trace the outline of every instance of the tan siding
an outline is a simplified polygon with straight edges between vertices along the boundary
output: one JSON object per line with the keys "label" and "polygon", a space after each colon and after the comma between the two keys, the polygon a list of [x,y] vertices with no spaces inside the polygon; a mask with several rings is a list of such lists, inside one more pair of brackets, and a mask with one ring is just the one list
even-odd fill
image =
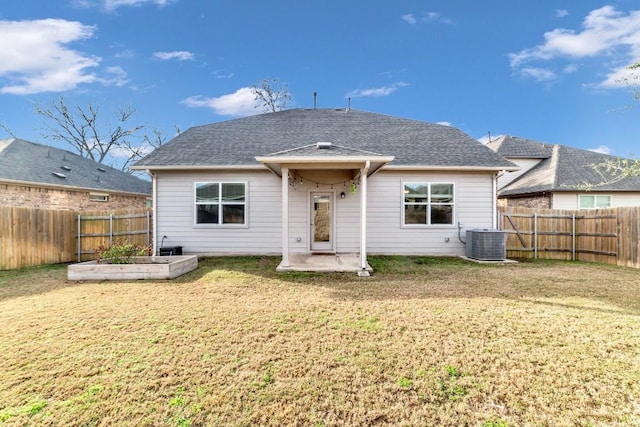
{"label": "tan siding", "polygon": [[612,207],[621,207],[640,206],[640,192],[636,193],[630,192],[608,192],[592,191],[587,193],[583,192],[577,193],[578,192],[564,193],[554,193],[553,198],[553,208],[555,209],[574,210],[579,208],[578,203],[578,194],[597,195],[612,195]]}
{"label": "tan siding", "polygon": [[[461,231],[464,240],[464,230],[474,228],[490,228],[493,223],[493,212],[492,193],[493,179],[490,174],[468,173],[417,173],[381,172],[370,179],[369,184],[368,237],[368,253],[395,254],[454,255],[463,255],[465,246],[458,240],[458,231],[457,222],[462,222],[465,228]],[[403,181],[450,182],[455,183],[455,197],[454,226],[402,227],[402,185]]]}
{"label": "tan siding", "polygon": [[[159,243],[166,234],[165,246],[181,245],[185,253],[216,254],[281,254],[281,214],[280,179],[269,172],[212,172],[162,172],[157,174],[158,183],[157,206],[157,230]],[[248,227],[218,227],[196,226],[194,222],[194,183],[205,181],[235,181],[248,183],[247,212]]]}

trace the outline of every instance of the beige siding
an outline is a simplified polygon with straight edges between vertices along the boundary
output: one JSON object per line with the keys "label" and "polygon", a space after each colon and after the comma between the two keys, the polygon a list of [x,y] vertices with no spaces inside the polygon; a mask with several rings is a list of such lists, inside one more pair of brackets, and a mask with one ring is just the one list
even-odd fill
{"label": "beige siding", "polygon": [[553,209],[574,210],[579,209],[578,200],[578,195],[611,195],[612,207],[621,207],[640,206],[640,192],[636,193],[630,192],[596,192],[592,191],[587,193],[581,192],[553,193]]}
{"label": "beige siding", "polygon": [[[157,177],[157,239],[160,243],[163,236],[167,236],[164,242],[165,246],[182,245],[184,252],[204,254],[281,254],[281,206],[280,179],[268,171],[251,171],[234,173],[213,171],[209,172],[202,172],[158,172]],[[228,181],[247,182],[248,193],[246,214],[248,226],[244,227],[216,226],[196,226],[194,219],[194,183],[205,181]]]}
{"label": "beige siding", "polygon": [[[407,173],[382,172],[369,179],[368,235],[368,252],[372,254],[412,254],[435,255],[463,255],[465,246],[458,239],[458,221],[463,223],[461,235],[464,241],[466,229],[492,227],[494,211],[492,196],[493,178],[491,174],[467,173]],[[402,227],[402,204],[403,198],[402,185],[403,181],[450,182],[455,183],[455,197],[454,226]]]}
{"label": "beige siding", "polygon": [[514,158],[506,158],[517,165],[521,167],[521,169],[513,172],[508,172],[503,174],[498,180],[498,189],[502,188],[513,181],[519,177],[523,174],[527,172],[543,160],[540,159]]}
{"label": "beige siding", "polygon": [[[270,172],[253,171],[244,173],[198,172],[158,172],[157,219],[158,242],[166,235],[165,246],[183,245],[185,253],[216,254],[281,254],[281,180]],[[463,222],[462,239],[467,228],[491,228],[493,222],[492,177],[491,173],[422,173],[381,171],[368,179],[368,252],[377,254],[462,255],[465,247],[458,239],[458,222]],[[354,193],[343,183],[320,187],[308,180],[289,188],[289,245],[291,253],[305,253],[310,251],[310,195],[313,190],[334,193],[335,247],[337,252],[358,252],[360,247],[360,188]],[[194,183],[202,181],[242,181],[248,183],[248,227],[203,227],[194,225]],[[451,182],[455,184],[454,226],[402,227],[402,185],[404,181]],[[342,179],[341,173],[324,172],[316,181],[336,183]],[[340,194],[344,190],[345,198],[341,199]]]}

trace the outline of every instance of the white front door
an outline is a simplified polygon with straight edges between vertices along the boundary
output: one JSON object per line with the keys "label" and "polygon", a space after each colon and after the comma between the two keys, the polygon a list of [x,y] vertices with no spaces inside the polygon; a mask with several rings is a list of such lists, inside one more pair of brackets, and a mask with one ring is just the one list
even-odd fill
{"label": "white front door", "polygon": [[333,251],[333,193],[325,192],[311,192],[311,216],[310,221],[311,227],[310,231],[311,237],[311,251],[323,251],[321,252]]}

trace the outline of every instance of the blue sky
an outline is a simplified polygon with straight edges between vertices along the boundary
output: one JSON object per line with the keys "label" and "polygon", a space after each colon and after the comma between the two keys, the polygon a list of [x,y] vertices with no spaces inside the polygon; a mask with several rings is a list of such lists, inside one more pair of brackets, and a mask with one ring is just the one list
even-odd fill
{"label": "blue sky", "polygon": [[[638,153],[640,101],[634,101],[632,87],[622,82],[628,65],[640,60],[640,4],[635,0],[602,1],[580,0],[524,0],[520,1],[432,0],[307,1],[295,0],[252,1],[154,0],[26,0],[1,2],[0,9],[0,122],[19,138],[56,145],[44,136],[42,121],[33,111],[33,104],[46,105],[63,95],[68,105],[97,105],[106,121],[120,107],[129,105],[136,110],[131,124],[141,124],[171,137],[175,130],[257,113],[249,88],[263,78],[277,78],[288,87],[294,99],[289,107],[313,107],[313,92],[318,92],[317,107],[346,107],[350,96],[352,108],[430,122],[450,124],[479,139],[506,134],[626,156]],[[0,131],[0,139],[11,136]]]}

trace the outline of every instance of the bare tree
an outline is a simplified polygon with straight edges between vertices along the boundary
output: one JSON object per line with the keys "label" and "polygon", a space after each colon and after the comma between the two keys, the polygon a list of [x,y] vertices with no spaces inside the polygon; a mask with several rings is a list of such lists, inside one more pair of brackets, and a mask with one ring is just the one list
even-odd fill
{"label": "bare tree", "polygon": [[115,114],[116,124],[103,123],[99,108],[91,103],[86,107],[77,106],[71,109],[61,97],[47,106],[34,105],[35,112],[45,119],[46,132],[42,136],[67,144],[82,156],[104,164],[108,156],[126,158],[123,170],[136,160],[164,141],[158,131],[154,130],[155,135],[153,139],[138,134],[145,127],[141,125],[127,126],[135,112],[134,108],[128,107],[120,108]]}
{"label": "bare tree", "polygon": [[254,108],[260,108],[262,112],[275,112],[280,111],[286,108],[287,104],[291,102],[293,98],[286,83],[282,83],[276,78],[267,78],[258,82],[251,88],[254,95],[254,100],[259,103]]}

